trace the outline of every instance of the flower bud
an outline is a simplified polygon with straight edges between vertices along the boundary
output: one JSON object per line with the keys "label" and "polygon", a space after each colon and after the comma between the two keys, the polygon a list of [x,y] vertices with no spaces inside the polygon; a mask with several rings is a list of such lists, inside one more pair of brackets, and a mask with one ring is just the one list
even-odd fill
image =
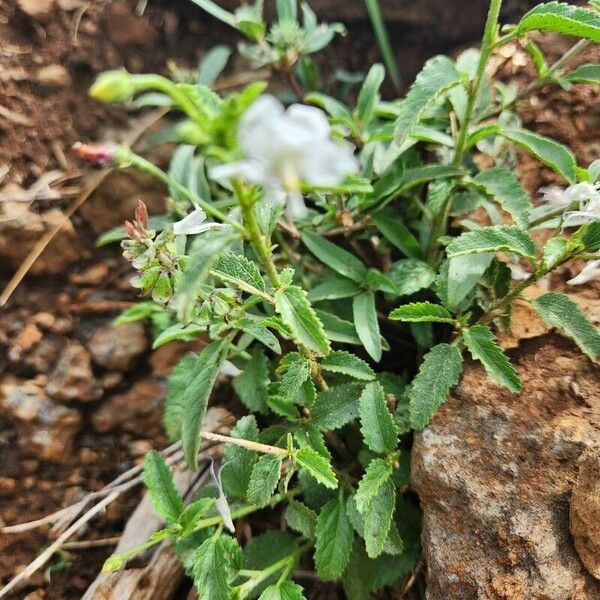
{"label": "flower bud", "polygon": [[116,145],[108,143],[100,144],[84,144],[80,142],[76,142],[72,148],[75,154],[81,159],[99,166],[104,166],[112,164],[114,160],[117,147]]}
{"label": "flower bud", "polygon": [[105,72],[99,75],[99,76],[91,87],[89,93],[91,97],[102,102],[112,102],[116,103],[120,102],[124,102],[132,98],[136,91],[132,76],[124,69],[118,69]]}

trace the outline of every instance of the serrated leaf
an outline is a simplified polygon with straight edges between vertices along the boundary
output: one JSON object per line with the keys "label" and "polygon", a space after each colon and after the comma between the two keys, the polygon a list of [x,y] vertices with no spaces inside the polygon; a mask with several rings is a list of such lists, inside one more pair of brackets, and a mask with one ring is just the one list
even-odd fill
{"label": "serrated leaf", "polygon": [[321,578],[327,581],[340,578],[344,571],[351,554],[354,537],[353,531],[347,515],[344,497],[340,495],[336,498],[331,500],[322,508],[317,520],[315,553],[314,558],[317,572]]}
{"label": "serrated leaf", "polygon": [[397,261],[392,265],[392,269],[387,273],[388,277],[394,281],[397,289],[396,293],[399,296],[411,295],[423,289],[430,287],[435,279],[435,272],[427,262],[417,259],[410,258]]}
{"label": "serrated leaf", "polygon": [[408,322],[435,322],[454,323],[454,319],[447,309],[440,305],[429,302],[416,302],[401,306],[395,309],[389,314],[389,318],[393,320],[398,320]]}
{"label": "serrated leaf", "polygon": [[280,477],[282,458],[281,456],[269,454],[263,454],[256,462],[253,467],[247,491],[247,501],[258,506],[265,506],[268,502],[276,487]]}
{"label": "serrated leaf", "polygon": [[395,126],[396,143],[401,145],[415,129],[427,108],[436,102],[441,95],[461,82],[461,77],[451,60],[445,56],[437,56],[428,60],[412,85],[406,97],[400,104],[398,117]]}
{"label": "serrated leaf", "polygon": [[244,322],[241,326],[241,330],[256,339],[268,348],[277,354],[281,354],[281,347],[279,341],[273,333],[267,329],[267,327],[258,323],[250,322],[246,323]]}
{"label": "serrated leaf", "polygon": [[268,359],[262,349],[256,348],[253,351],[250,359],[246,364],[242,373],[233,379],[233,387],[237,394],[248,409],[254,412],[265,412],[267,408],[267,402],[269,383],[269,364]]}
{"label": "serrated leaf", "polygon": [[342,351],[334,351],[322,360],[320,365],[323,370],[333,372],[345,374],[355,379],[365,381],[371,381],[375,378],[375,374],[371,368],[367,363],[350,352]]}
{"label": "serrated leaf", "polygon": [[550,270],[558,266],[566,256],[569,251],[569,244],[566,239],[559,237],[549,239],[544,246],[542,251],[543,263],[545,267]]}
{"label": "serrated leaf", "polygon": [[[254,465],[258,459],[258,453],[234,444],[226,444],[224,452],[224,464],[221,476],[223,485],[229,499],[245,499],[248,486]],[[255,417],[251,415],[247,415],[238,420],[235,426],[230,433],[231,437],[257,442],[259,437],[259,433]]]}
{"label": "serrated leaf", "polygon": [[345,298],[354,296],[361,290],[360,286],[355,282],[349,279],[342,277],[334,277],[324,281],[312,289],[308,293],[308,297],[311,302],[316,302],[324,300],[332,300]]}
{"label": "serrated leaf", "polygon": [[596,11],[561,2],[551,2],[538,5],[523,16],[517,27],[517,33],[521,35],[529,31],[537,30],[544,31],[552,31],[557,33],[589,39],[597,43],[600,43],[600,14]]}
{"label": "serrated leaf", "polygon": [[183,417],[183,408],[184,392],[187,388],[192,377],[193,373],[198,357],[193,354],[189,354],[181,359],[172,370],[169,376],[167,384],[167,394],[165,402],[165,412],[163,421],[168,438],[173,441],[179,438],[181,434],[181,428]]}
{"label": "serrated leaf", "polygon": [[337,479],[333,470],[329,462],[321,455],[311,448],[305,447],[300,449],[294,454],[295,462],[302,467],[316,480],[321,484],[328,488],[333,489],[337,488]]}
{"label": "serrated leaf", "polygon": [[444,305],[452,310],[456,309],[471,292],[488,268],[494,257],[494,253],[482,253],[480,254],[467,254],[453,257],[443,264],[437,282],[436,293]]}
{"label": "serrated leaf", "polygon": [[576,179],[576,160],[574,155],[568,148],[549,138],[521,129],[499,128],[499,133],[514,143],[522,147],[527,151],[535,156],[542,162],[560,174],[570,183],[575,183]]}
{"label": "serrated leaf", "polygon": [[390,530],[395,506],[395,487],[391,481],[387,481],[378,490],[369,506],[369,510],[364,515],[364,533],[365,545],[367,553],[370,558],[375,558],[381,554]]}
{"label": "serrated leaf", "polygon": [[358,486],[355,496],[354,496],[359,513],[363,514],[368,510],[371,503],[378,492],[381,486],[385,484],[392,476],[392,469],[382,458],[375,458],[369,463],[363,476]]}
{"label": "serrated leaf", "polygon": [[322,262],[341,275],[359,283],[363,281],[367,270],[363,263],[350,253],[323,237],[310,233],[304,232],[301,237],[302,241],[311,252]]}
{"label": "serrated leaf", "polygon": [[382,353],[382,345],[374,294],[373,292],[367,291],[354,296],[352,306],[354,323],[356,331],[365,349],[374,361],[380,362]]}
{"label": "serrated leaf", "polygon": [[547,325],[558,328],[568,336],[572,338],[582,351],[591,358],[595,360],[600,354],[600,333],[588,320],[576,303],[564,294],[550,292],[535,299],[532,304]]}
{"label": "serrated leaf", "polygon": [[311,424],[321,431],[325,431],[339,428],[353,420],[358,416],[358,400],[362,391],[362,385],[357,383],[350,383],[331,387],[327,390],[319,392],[316,397],[315,402],[311,410]]}
{"label": "serrated leaf", "polygon": [[364,125],[368,125],[372,118],[375,106],[379,101],[379,90],[384,79],[385,75],[385,70],[381,64],[376,63],[371,66],[360,89],[357,101],[357,113],[359,121]]}
{"label": "serrated leaf", "polygon": [[397,433],[393,418],[388,408],[383,388],[379,382],[370,382],[365,387],[359,399],[359,414],[361,425],[361,432],[368,447],[373,451],[377,453],[391,452],[397,448]]}
{"label": "serrated leaf", "polygon": [[572,83],[577,83],[600,84],[600,64],[584,64],[574,69],[565,76],[565,79]]}
{"label": "serrated leaf", "polygon": [[265,284],[258,267],[255,263],[244,256],[240,254],[236,254],[230,251],[226,251],[221,254],[214,265],[213,270],[224,274],[231,278],[238,279],[261,291],[265,292]]}
{"label": "serrated leaf", "polygon": [[226,547],[220,536],[213,536],[203,542],[197,550],[192,570],[194,582],[203,600],[229,600],[231,592],[231,587],[229,581],[229,570],[227,567],[229,560]]}
{"label": "serrated leaf", "polygon": [[260,596],[258,600],[306,600],[301,586],[289,580],[287,580],[280,583],[267,587]]}
{"label": "serrated leaf", "polygon": [[375,225],[388,241],[402,252],[408,257],[418,259],[423,259],[423,253],[418,241],[403,223],[400,216],[390,209],[386,209],[375,212],[372,216],[372,219]]}
{"label": "serrated leaf", "polygon": [[448,245],[446,250],[449,257],[480,253],[486,253],[502,251],[511,252],[532,260],[535,254],[535,245],[527,233],[515,226],[498,225],[490,227],[485,227],[466,232],[451,241]]}
{"label": "serrated leaf", "polygon": [[277,290],[274,296],[276,309],[283,321],[291,330],[295,340],[319,356],[323,356],[329,353],[330,349],[329,341],[326,336],[322,325],[310,303],[304,290],[300,287],[292,285],[286,288]]}
{"label": "serrated leaf", "polygon": [[315,534],[317,515],[313,510],[301,502],[296,500],[290,500],[285,511],[285,518],[287,523],[290,528],[300,533],[310,539],[314,538]]}
{"label": "serrated leaf", "polygon": [[168,522],[177,522],[184,508],[182,500],[174,484],[170,471],[163,458],[156,450],[152,450],[146,456],[144,460],[143,473],[144,484],[146,485],[154,510]]}
{"label": "serrated leaf", "polygon": [[595,252],[600,250],[600,220],[596,220],[584,225],[581,230],[581,241],[587,252]]}
{"label": "serrated leaf", "polygon": [[477,187],[495,199],[500,205],[505,210],[512,216],[516,224],[522,228],[526,228],[529,221],[529,214],[532,207],[528,196],[514,173],[506,169],[498,168],[494,168],[489,170],[481,172],[474,177],[473,180]]}
{"label": "serrated leaf", "polygon": [[518,374],[508,358],[497,344],[493,334],[489,327],[481,325],[477,325],[463,330],[463,339],[473,358],[480,361],[489,375],[499,383],[508,388],[511,392],[516,393],[521,390],[521,381]]}
{"label": "serrated leaf", "polygon": [[185,324],[191,320],[199,288],[205,281],[211,268],[223,250],[229,246],[237,238],[228,231],[217,230],[217,234],[208,232],[195,238],[192,244],[188,258],[176,291],[178,318]]}
{"label": "serrated leaf", "polygon": [[181,410],[181,435],[184,457],[191,470],[198,470],[198,452],[200,445],[200,433],[206,412],[209,398],[224,358],[225,341],[219,340],[208,345],[197,357],[190,380],[182,395]]}
{"label": "serrated leaf", "polygon": [[286,400],[292,402],[296,401],[296,397],[301,387],[308,378],[310,374],[310,364],[307,359],[298,353],[288,353],[281,362],[278,371],[283,371],[278,389],[278,394]]}
{"label": "serrated leaf", "polygon": [[409,409],[411,425],[418,431],[423,430],[429,423],[434,414],[446,399],[451,388],[458,383],[462,369],[462,356],[457,347],[443,343],[435,346],[424,358],[418,373],[413,380],[409,393]]}

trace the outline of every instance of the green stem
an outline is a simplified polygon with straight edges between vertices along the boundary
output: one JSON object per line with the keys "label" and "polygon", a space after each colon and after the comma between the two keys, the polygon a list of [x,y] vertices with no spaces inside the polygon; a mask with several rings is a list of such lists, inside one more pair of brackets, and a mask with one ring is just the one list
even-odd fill
{"label": "green stem", "polygon": [[254,209],[254,203],[249,196],[242,182],[234,180],[233,185],[240,204],[247,237],[261,263],[264,270],[268,277],[271,284],[274,289],[281,287],[281,282],[272,257],[271,247],[271,243],[269,238],[263,234],[258,223]]}
{"label": "green stem", "polygon": [[198,124],[202,124],[205,120],[203,113],[198,109],[190,98],[172,81],[160,75],[152,75],[143,74],[141,75],[133,75],[132,78],[138,91],[153,89],[164,93],[172,98],[182,111]]}
{"label": "green stem", "polygon": [[189,191],[186,187],[175,181],[164,171],[144,158],[130,151],[127,156],[123,158],[123,166],[131,166],[156,178],[164,184],[173,188],[183,195],[195,206],[199,206],[209,215],[231,226],[241,233],[245,233],[244,228],[241,224],[228,216],[208,202]]}
{"label": "green stem", "polygon": [[574,202],[567,206],[559,207],[536,219],[535,219],[528,224],[530,229],[562,215],[567,211],[573,210],[577,207],[578,203]]}
{"label": "green stem", "polygon": [[465,151],[465,147],[471,122],[482,82],[485,75],[485,71],[488,61],[496,40],[497,32],[497,26],[500,9],[502,4],[502,0],[491,0],[486,22],[484,34],[482,41],[479,61],[475,78],[470,82],[467,105],[456,146],[454,164],[457,165],[461,163]]}

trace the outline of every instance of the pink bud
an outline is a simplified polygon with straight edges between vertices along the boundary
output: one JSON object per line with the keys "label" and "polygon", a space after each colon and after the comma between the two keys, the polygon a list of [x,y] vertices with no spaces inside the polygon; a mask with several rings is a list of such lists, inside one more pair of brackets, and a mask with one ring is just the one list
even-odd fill
{"label": "pink bud", "polygon": [[108,143],[102,144],[84,144],[80,142],[76,142],[72,148],[75,154],[81,159],[99,166],[105,166],[113,163],[116,146]]}

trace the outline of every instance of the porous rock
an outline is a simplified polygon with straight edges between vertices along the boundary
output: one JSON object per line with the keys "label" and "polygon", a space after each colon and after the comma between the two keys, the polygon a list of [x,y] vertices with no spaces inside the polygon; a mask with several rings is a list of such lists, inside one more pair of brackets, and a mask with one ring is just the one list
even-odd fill
{"label": "porous rock", "polygon": [[0,386],[0,410],[14,423],[18,436],[18,442],[24,451],[42,460],[58,464],[70,456],[73,440],[81,425],[81,417],[77,411],[54,402],[47,397],[42,389],[32,382],[11,381]]}
{"label": "porous rock", "polygon": [[[415,436],[412,458],[411,482],[420,499],[423,510],[423,554],[426,564],[427,600],[599,600],[600,582],[592,577],[578,555],[569,527],[569,501],[579,470],[578,459],[585,450],[598,445],[600,434],[600,367],[593,364],[569,342],[558,336],[547,335],[523,343],[512,356],[523,380],[522,394],[514,395],[492,383],[480,366],[468,365],[461,382],[427,428]],[[592,534],[589,518],[579,519],[583,511],[576,507],[577,533],[581,540]]]}

